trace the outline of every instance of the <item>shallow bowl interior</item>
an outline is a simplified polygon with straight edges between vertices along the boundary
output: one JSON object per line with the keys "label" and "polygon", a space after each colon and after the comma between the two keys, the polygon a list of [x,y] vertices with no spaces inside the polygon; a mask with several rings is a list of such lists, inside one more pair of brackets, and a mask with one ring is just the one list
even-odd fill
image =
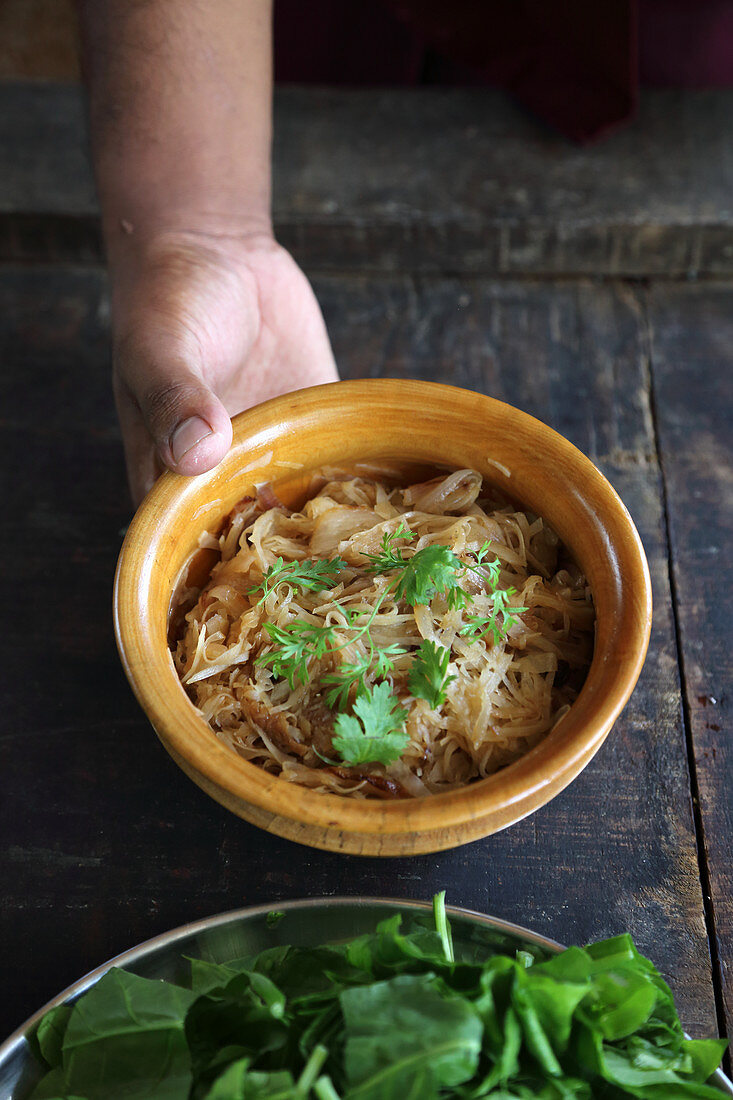
{"label": "shallow bowl interior", "polygon": [[[189,479],[165,473],[140,508],[129,529],[118,563],[114,600],[116,630],[121,657],[131,685],[165,747],[191,778],[226,807],[264,829],[312,846],[363,854],[394,855],[441,850],[485,836],[522,818],[561,791],[594,756],[633,689],[646,653],[651,617],[650,581],[644,551],[628,512],[608,482],[586,457],[555,431],[517,409],[469,391],[422,382],[370,380],[309,389],[268,402],[235,418],[233,449],[215,471]],[[300,500],[310,471],[325,465],[367,469],[372,465],[409,478],[416,467],[473,468],[492,484],[549,522],[584,570],[592,587],[597,616],[594,658],[585,685],[571,710],[539,745],[515,763],[492,776],[457,791],[426,798],[384,802],[353,800],[308,790],[269,775],[236,755],[215,736],[191,703],[178,680],[166,639],[174,592],[196,552],[203,531],[217,531],[230,508],[258,484],[276,481],[287,504]]]}

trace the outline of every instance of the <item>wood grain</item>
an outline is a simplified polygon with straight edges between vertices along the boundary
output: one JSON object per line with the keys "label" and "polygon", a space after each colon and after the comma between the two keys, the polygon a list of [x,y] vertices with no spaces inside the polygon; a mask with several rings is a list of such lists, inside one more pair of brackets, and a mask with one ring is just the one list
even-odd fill
{"label": "wood grain", "polygon": [[[356,265],[360,270],[503,275],[724,275],[733,272],[733,219],[729,199],[733,183],[733,90],[645,93],[637,121],[602,143],[581,150],[533,120],[501,93],[487,90],[420,89],[408,92],[283,88],[275,97],[274,214],[279,236],[309,270],[338,270]],[[87,153],[81,92],[68,86],[0,85],[0,144],[5,168],[0,179],[0,258],[17,259],[56,257],[82,260],[99,247],[96,204]]]}
{"label": "wood grain", "polygon": [[704,884],[710,891],[709,906],[715,929],[714,954],[722,978],[722,1005],[729,1035],[733,1034],[733,798],[731,783],[733,772],[731,684],[733,680],[732,636],[733,596],[728,578],[730,548],[733,543],[733,449],[731,445],[731,411],[733,407],[733,287],[728,285],[653,287],[649,300],[657,426],[664,473],[679,637],[683,661],[685,703],[694,773],[693,795],[699,803],[701,843],[709,880]]}
{"label": "wood grain", "polygon": [[714,1033],[716,1018],[697,862],[670,595],[660,481],[651,431],[644,320],[638,296],[622,286],[569,282],[562,286],[474,281],[328,277],[316,280],[344,372],[349,378],[374,373],[449,381],[511,400],[559,429],[600,461],[639,525],[651,565],[656,601],[652,647],[639,685],[608,742],[582,775],[548,806],[505,832],[450,853],[385,862],[307,850],[248,826],[206,797],[174,766],[155,739],[123,678],[112,639],[110,595],[114,563],[129,512],[108,379],[105,283],[97,271],[51,268],[0,271],[0,347],[6,367],[0,378],[5,537],[0,545],[3,575],[13,580],[13,628],[0,635],[0,662],[6,685],[0,723],[0,874],[5,885],[0,913],[0,974],[13,995],[0,1004],[0,1032],[7,1033],[68,981],[132,943],[191,919],[249,903],[308,895],[360,894],[426,898],[445,886],[451,901],[518,921],[561,940],[581,942],[628,928],[672,983],[686,1028],[697,1036]]}

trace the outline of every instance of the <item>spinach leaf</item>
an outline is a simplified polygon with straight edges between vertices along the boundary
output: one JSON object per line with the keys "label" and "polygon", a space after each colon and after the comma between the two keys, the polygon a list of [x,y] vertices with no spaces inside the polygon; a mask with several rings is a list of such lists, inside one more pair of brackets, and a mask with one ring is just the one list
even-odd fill
{"label": "spinach leaf", "polygon": [[[340,996],[345,1028],[344,1067],[350,1086],[349,1097],[360,1100],[386,1100],[390,1097],[437,1096],[439,1087],[458,1084],[472,1077],[478,1063],[483,1027],[472,1005],[454,996],[431,974],[417,976],[401,975],[389,980],[346,990]],[[418,1079],[422,1092],[414,1091]]]}
{"label": "spinach leaf", "polygon": [[373,977],[387,977],[395,973],[406,971],[414,972],[452,969],[452,965],[446,957],[444,945],[437,930],[418,929],[406,934],[401,933],[402,917],[398,914],[379,923],[375,932],[354,940],[346,947],[346,956],[349,964]]}
{"label": "spinach leaf", "polygon": [[[130,1100],[145,1100],[153,1095],[158,1100],[187,1100],[191,1082],[190,1057],[184,1034],[184,1018],[194,996],[191,992],[170,983],[149,980],[113,967],[74,1005],[69,1016],[61,1047],[62,1067],[55,1080],[63,1081],[62,1097],[81,1096],[89,1100],[108,1100],[112,1096],[124,1096]],[[34,1094],[34,1100],[53,1095],[42,1082]]]}
{"label": "spinach leaf", "polygon": [[52,1067],[60,1066],[62,1061],[62,1046],[64,1037],[72,1011],[72,1005],[59,1005],[49,1011],[40,1022],[35,1034],[35,1042],[41,1057]]}
{"label": "spinach leaf", "polygon": [[271,977],[289,1000],[312,997],[324,992],[333,991],[334,984],[364,981],[364,976],[352,965],[343,948],[323,946],[312,948],[288,947],[284,953],[274,960],[261,956],[254,961],[252,969]]}
{"label": "spinach leaf", "polygon": [[206,994],[213,989],[224,986],[237,974],[238,970],[230,964],[222,965],[210,961],[191,958],[189,959],[191,970],[191,990],[198,995]]}
{"label": "spinach leaf", "polygon": [[32,1092],[30,1100],[86,1100],[88,1098],[70,1094],[67,1090],[63,1070],[59,1066],[45,1076]]}
{"label": "spinach leaf", "polygon": [[185,1024],[185,1033],[190,1051],[195,1086],[191,1093],[194,1098],[206,1095],[206,1090],[230,1064],[245,1058],[265,1060],[270,1053],[281,1051],[288,1042],[288,1028],[285,1020],[285,997],[276,985],[266,976],[252,972],[243,972],[235,975],[223,986],[211,989],[196,999],[189,1009]]}
{"label": "spinach leaf", "polygon": [[205,1100],[257,1100],[262,1097],[271,1100],[292,1100],[297,1097],[293,1077],[287,1070],[264,1072],[251,1069],[251,1058],[244,1058],[231,1064],[215,1081],[210,1090],[205,1093]]}

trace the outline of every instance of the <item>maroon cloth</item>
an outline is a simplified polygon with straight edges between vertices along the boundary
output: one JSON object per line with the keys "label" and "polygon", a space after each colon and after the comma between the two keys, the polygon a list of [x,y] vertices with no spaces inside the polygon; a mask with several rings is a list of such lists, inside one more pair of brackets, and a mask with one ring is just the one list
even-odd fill
{"label": "maroon cloth", "polygon": [[307,0],[275,0],[275,69],[277,81],[365,86],[432,84],[490,85],[505,88],[542,119],[581,143],[598,137],[634,116],[640,85],[692,87],[733,86],[733,0],[616,0],[606,3],[589,0]]}
{"label": "maroon cloth", "polygon": [[640,60],[640,78],[642,85],[657,87],[681,87],[696,88],[733,86],[733,2],[729,0],[640,0],[639,40]]}

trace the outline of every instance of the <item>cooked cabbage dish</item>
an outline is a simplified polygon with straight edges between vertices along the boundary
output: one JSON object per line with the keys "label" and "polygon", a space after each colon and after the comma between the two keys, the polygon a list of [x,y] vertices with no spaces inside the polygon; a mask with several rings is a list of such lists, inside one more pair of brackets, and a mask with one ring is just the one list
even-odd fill
{"label": "cooked cabbage dish", "polygon": [[239,755],[283,779],[322,791],[360,798],[419,797],[453,790],[504,768],[537,744],[567,712],[582,686],[593,651],[594,607],[587,580],[544,520],[499,496],[475,471],[461,470],[398,488],[382,479],[328,471],[314,478],[310,497],[298,512],[285,507],[268,485],[234,507],[219,538],[204,541],[221,556],[185,618],[173,652],[176,667],[190,698],[217,735]]}

